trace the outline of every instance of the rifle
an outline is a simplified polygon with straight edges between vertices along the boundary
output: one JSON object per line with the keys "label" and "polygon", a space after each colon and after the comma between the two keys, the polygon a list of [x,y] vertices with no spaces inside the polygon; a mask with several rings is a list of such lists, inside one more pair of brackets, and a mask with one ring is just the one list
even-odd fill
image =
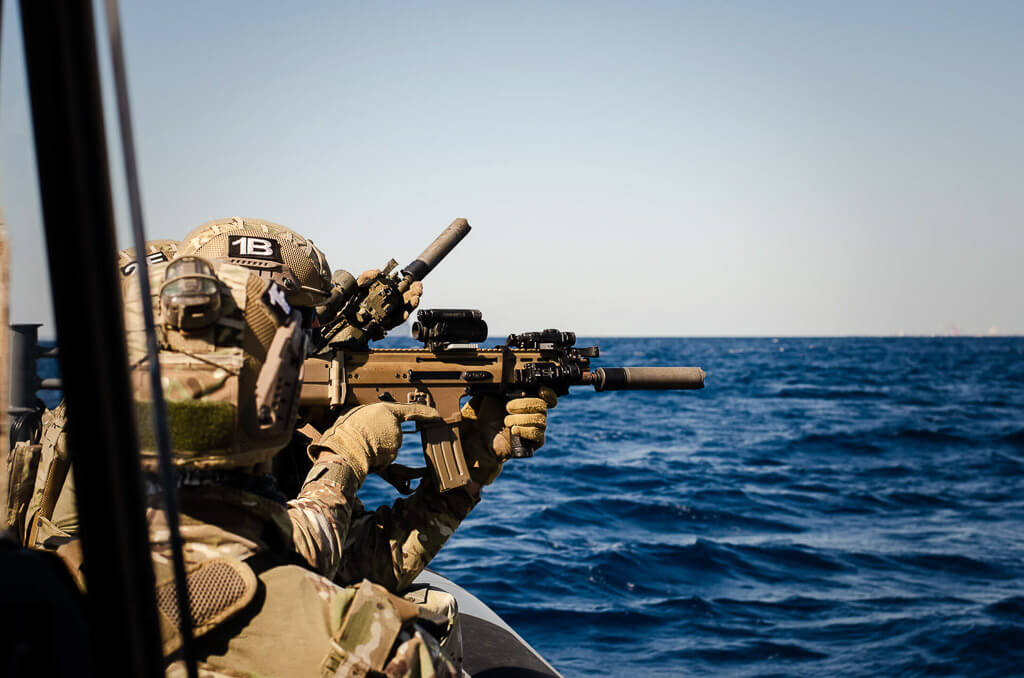
{"label": "rifle", "polygon": [[[383,401],[429,405],[437,409],[444,421],[418,424],[425,456],[442,492],[466,485],[470,479],[460,437],[460,401],[464,396],[495,394],[510,398],[536,395],[540,386],[550,387],[560,396],[568,394],[571,386],[592,385],[596,391],[631,390],[683,390],[703,388],[705,372],[699,367],[590,367],[591,359],[599,357],[598,346],[575,347],[576,334],[553,329],[509,335],[503,347],[479,348],[474,342],[486,341],[487,327],[479,310],[451,309],[420,310],[412,329],[413,337],[424,343],[423,348],[401,349],[348,350],[336,344],[305,361],[299,406],[314,414]],[[528,441],[512,436],[512,457],[530,457],[534,451]]]}

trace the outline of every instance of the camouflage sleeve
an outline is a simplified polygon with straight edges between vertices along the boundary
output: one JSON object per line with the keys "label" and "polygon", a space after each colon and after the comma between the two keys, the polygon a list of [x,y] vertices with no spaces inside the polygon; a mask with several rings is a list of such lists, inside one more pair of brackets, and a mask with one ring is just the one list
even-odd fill
{"label": "camouflage sleeve", "polygon": [[334,577],[342,561],[342,554],[349,528],[356,493],[361,483],[355,473],[335,455],[323,452],[309,472],[297,498],[288,502],[288,514],[291,521],[294,546],[299,555],[318,571],[328,577]]}
{"label": "camouflage sleeve", "polygon": [[345,546],[343,563],[335,579],[340,584],[350,584],[365,578],[396,592],[406,589],[438,552],[479,500],[479,495],[462,489],[441,494],[430,477],[423,480],[411,496],[398,499],[392,506],[382,506],[373,512],[360,512],[353,515]]}

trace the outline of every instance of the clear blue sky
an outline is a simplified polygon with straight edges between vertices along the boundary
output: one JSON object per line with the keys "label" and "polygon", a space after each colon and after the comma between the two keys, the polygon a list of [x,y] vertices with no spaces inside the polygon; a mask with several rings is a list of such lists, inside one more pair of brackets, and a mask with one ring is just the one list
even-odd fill
{"label": "clear blue sky", "polygon": [[[589,334],[734,335],[947,333],[956,325],[964,333],[1024,333],[1024,134],[1024,3],[1016,2],[812,2],[326,3],[298,11],[283,3],[125,2],[122,11],[146,213],[150,237],[179,237],[208,218],[243,215],[276,220],[315,239],[333,265],[357,272],[395,257],[403,265],[457,215],[470,218],[474,232],[427,281],[424,305],[479,307],[498,332],[556,326]],[[14,319],[48,321],[49,313],[16,3],[6,2],[2,46],[3,203],[14,242]],[[111,155],[118,185],[122,185],[120,155]]]}

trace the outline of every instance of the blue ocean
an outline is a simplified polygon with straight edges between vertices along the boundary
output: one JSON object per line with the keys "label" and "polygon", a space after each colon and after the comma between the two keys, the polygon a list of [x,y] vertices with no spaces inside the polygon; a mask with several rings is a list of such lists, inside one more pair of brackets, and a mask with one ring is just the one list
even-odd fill
{"label": "blue ocean", "polygon": [[[708,372],[704,391],[599,393],[579,387],[551,413],[547,445],[532,459],[513,460],[432,565],[486,601],[566,676],[629,675],[822,676],[934,675],[987,676],[1024,675],[1024,338],[600,339],[578,341],[601,346],[595,365],[699,365]],[[405,462],[416,463],[418,440],[408,435]],[[385,500],[387,493],[374,484],[366,500]]]}
{"label": "blue ocean", "polygon": [[[577,342],[601,347],[597,365],[698,365],[708,372],[704,391],[598,393],[582,387],[562,399],[550,417],[547,443],[534,459],[513,460],[431,566],[483,599],[567,677],[603,675],[687,676],[993,676],[1024,675],[1024,338],[599,339]],[[391,501],[395,492],[373,477],[360,495],[369,506]],[[400,462],[421,464],[418,436],[408,434]],[[386,345],[412,345],[399,338]]]}

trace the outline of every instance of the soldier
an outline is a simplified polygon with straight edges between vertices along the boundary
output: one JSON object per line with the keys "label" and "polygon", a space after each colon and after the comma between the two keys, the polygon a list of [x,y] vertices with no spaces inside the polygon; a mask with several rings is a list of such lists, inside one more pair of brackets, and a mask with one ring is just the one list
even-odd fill
{"label": "soldier", "polygon": [[[367,578],[395,592],[404,590],[431,560],[480,499],[480,488],[494,481],[510,454],[509,429],[534,443],[543,444],[546,410],[558,402],[554,392],[546,388],[540,397],[512,400],[507,406],[497,398],[475,399],[463,408],[465,434],[481,442],[479,449],[487,452],[473,462],[473,482],[469,487],[442,494],[428,475],[413,495],[369,513],[352,495],[353,522],[337,574],[338,582],[351,583]],[[267,221],[238,217],[207,222],[183,238],[180,252],[215,259],[224,258],[239,265],[251,267],[290,290],[289,302],[305,308],[326,302],[332,281],[325,257],[310,241],[282,226]],[[338,451],[337,435],[332,427],[319,437],[314,430],[302,443],[312,443],[309,454],[311,460],[320,451]],[[416,281],[405,295],[406,307],[405,317],[418,306],[423,284]],[[359,285],[373,278],[377,271],[368,271],[359,276]],[[367,472],[357,468],[358,488]]]}
{"label": "soldier", "polygon": [[[275,280],[286,290],[289,302],[308,311],[315,305],[327,301],[331,288],[330,271],[324,254],[309,241],[283,226],[260,220],[234,218],[208,222],[194,230],[181,242],[170,240],[155,240],[146,242],[146,258],[150,266],[169,261],[182,249],[210,258],[222,258],[258,271],[264,276]],[[77,552],[69,552],[63,547],[73,541],[79,529],[73,478],[66,448],[64,430],[66,417],[63,401],[56,409],[43,414],[42,431],[36,452],[39,462],[35,476],[25,481],[34,484],[29,501],[12,515],[24,515],[16,527],[26,546],[51,550],[60,550],[72,571],[77,572],[81,564]],[[139,269],[134,247],[118,251],[118,268],[123,278],[130,278]],[[145,335],[131,334],[128,340],[143,342],[134,348],[144,349]],[[306,469],[302,473],[292,472],[292,485],[295,492]],[[421,289],[410,290],[409,301],[416,305]],[[282,455],[282,466],[288,470],[291,466]]]}
{"label": "soldier", "polygon": [[[510,454],[509,433],[543,444],[547,409],[558,401],[553,391],[545,388],[538,398],[521,398],[507,403],[495,397],[473,399],[463,409],[463,434],[473,482],[467,487],[440,494],[431,476],[424,478],[412,495],[368,512],[355,495],[368,473],[385,468],[367,468],[359,436],[352,436],[349,426],[363,427],[363,409],[357,407],[320,435],[307,427],[291,441],[290,449],[277,456],[274,469],[277,478],[295,475],[291,465],[299,453],[312,459],[333,452],[351,471],[338,479],[351,520],[337,553],[321,548],[319,566],[341,584],[351,584],[367,578],[395,593],[405,592],[479,501],[482,487],[494,481]],[[286,284],[291,276],[282,268],[291,268],[298,281],[320,279],[320,283],[293,283],[288,289],[309,291],[308,296],[290,296],[288,300],[303,307],[323,303],[328,277],[326,260],[311,242],[280,225],[260,220],[235,218],[204,223],[183,239],[180,253],[219,258],[260,270],[262,275]],[[418,604],[447,617],[443,646],[457,659],[462,656],[454,597],[435,588],[425,588],[409,594]],[[418,305],[423,285],[417,281],[406,294],[406,317]],[[319,510],[301,495],[290,504],[297,509]],[[373,278],[377,271],[368,271],[359,276],[359,285]],[[304,534],[295,541],[316,536]]]}
{"label": "soldier", "polygon": [[[539,398],[524,398],[506,403],[496,398],[474,399],[463,408],[463,437],[473,482],[467,487],[441,494],[428,476],[411,496],[369,513],[354,496],[368,473],[382,470],[387,464],[369,466],[365,447],[382,435],[392,441],[402,439],[397,419],[374,414],[372,426],[365,408],[355,408],[332,426],[310,446],[309,457],[334,459],[331,467],[313,467],[307,479],[320,472],[316,482],[288,492],[288,497],[298,495],[289,505],[293,523],[293,544],[309,563],[339,583],[348,584],[367,579],[395,592],[404,591],[435,555],[480,499],[481,488],[495,479],[509,454],[509,436],[511,432],[542,444],[547,410],[557,402],[553,392],[544,391]],[[243,265],[287,291],[287,302],[298,306],[308,323],[316,323],[310,308],[328,298],[330,287],[329,269],[322,253],[309,241],[281,226],[265,221],[239,218],[209,222],[194,230],[182,241],[180,253]],[[39,516],[32,545],[59,548],[74,571],[81,562],[73,535],[78,530],[71,483],[60,494],[58,505],[66,507],[60,527]],[[443,614],[445,649],[458,659],[462,654],[454,598],[435,589],[419,590],[410,596],[422,607]],[[129,352],[137,359],[144,355],[145,340],[138,313],[127,315]],[[61,426],[47,426],[46,444],[53,457],[66,457]],[[258,483],[270,493],[269,462],[249,473],[246,483]],[[423,286],[417,282],[406,294],[407,313],[417,306]],[[308,440],[296,435],[291,443],[305,454]],[[360,276],[360,283],[373,277],[372,270]],[[134,285],[128,284],[125,292],[138,295]],[[283,454],[276,457],[274,462],[295,457]],[[64,416],[62,407],[54,413],[54,419]],[[325,503],[333,507],[325,514]]]}
{"label": "soldier", "polygon": [[[211,260],[225,260],[248,268],[277,283],[285,290],[288,302],[300,310],[308,328],[316,325],[313,308],[319,304],[330,304],[333,283],[326,257],[311,241],[283,226],[269,221],[236,217],[207,222],[190,232],[181,243],[170,240],[147,241],[147,261],[151,265],[169,261],[181,250],[183,254],[196,254]],[[55,410],[44,412],[40,439],[32,451],[39,460],[35,475],[23,479],[26,489],[10,494],[24,498],[11,512],[12,524],[27,546],[51,550],[61,550],[73,572],[81,565],[77,552],[65,552],[64,545],[73,541],[79,530],[73,479],[64,436],[65,411],[63,402]],[[286,496],[295,496],[309,468],[305,451],[310,439],[297,434],[288,452],[277,456],[273,473],[283,480]],[[138,265],[134,247],[118,252],[118,267],[123,277],[128,278],[136,272]],[[409,314],[419,302],[423,284],[416,283],[403,295]],[[139,333],[129,333],[129,349],[144,350],[145,336]],[[378,271],[367,271],[360,276],[357,284],[366,284]]]}
{"label": "soldier", "polygon": [[[59,551],[73,571],[77,572],[80,562],[77,551],[73,549],[69,552],[64,546],[72,542],[79,529],[73,477],[70,471],[70,459],[67,453],[64,430],[66,423],[65,405],[63,401],[54,409],[43,412],[41,432],[35,452],[39,459],[35,474],[24,481],[34,486],[26,491],[29,501],[13,513],[21,516],[17,531],[25,546]],[[169,261],[176,256],[179,245],[178,240],[149,240],[145,244],[147,260],[150,265]],[[123,278],[128,278],[138,270],[135,248],[128,248],[118,251],[116,263]]]}
{"label": "soldier", "polygon": [[[436,418],[436,410],[422,405],[380,404],[353,410],[334,429],[346,442],[344,459],[333,452],[319,453],[298,498],[286,504],[263,471],[291,436],[297,412],[299,372],[306,353],[302,322],[276,282],[227,262],[213,264],[187,254],[151,270],[155,308],[159,313],[160,360],[181,505],[181,529],[198,659],[203,670],[215,675],[362,676],[375,671],[391,676],[454,675],[454,667],[416,620],[436,624],[439,619],[367,581],[345,590],[330,582],[339,561],[349,522],[351,488],[360,484],[353,465],[373,472],[392,462],[401,441],[400,421]],[[125,308],[132,382],[140,409],[140,450],[144,472],[156,470],[156,455],[147,410],[150,403],[148,372],[140,345],[142,299],[133,286],[127,290]],[[164,511],[154,505],[148,511],[165,654],[174,661],[181,646]]]}

